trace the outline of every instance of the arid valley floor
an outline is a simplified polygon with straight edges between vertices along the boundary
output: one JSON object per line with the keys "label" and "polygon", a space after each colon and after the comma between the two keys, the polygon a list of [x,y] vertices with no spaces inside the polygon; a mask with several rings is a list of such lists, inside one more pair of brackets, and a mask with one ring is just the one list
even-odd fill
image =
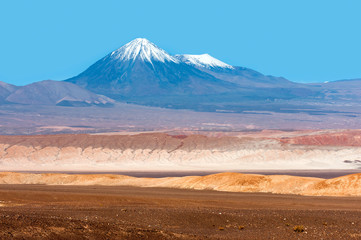
{"label": "arid valley floor", "polygon": [[[0,185],[1,202],[0,213],[1,220],[0,233],[0,239],[361,239],[361,197],[311,197],[291,195],[280,195],[260,193],[232,193],[226,192],[185,190],[161,188],[153,188],[90,186],[56,186],[34,185]],[[300,225],[304,227],[304,232],[295,232],[293,228]]]}
{"label": "arid valley floor", "polygon": [[15,136],[0,136],[0,239],[361,239],[361,173],[360,166],[361,140],[359,130],[326,130],[318,131],[309,130],[305,131],[273,131],[226,133],[210,132],[200,134],[196,132],[182,132],[83,134]]}

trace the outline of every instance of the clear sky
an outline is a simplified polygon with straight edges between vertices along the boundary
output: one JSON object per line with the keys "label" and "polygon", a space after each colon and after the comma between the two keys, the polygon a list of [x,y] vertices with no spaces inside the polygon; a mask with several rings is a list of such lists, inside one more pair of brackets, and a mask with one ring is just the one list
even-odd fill
{"label": "clear sky", "polygon": [[93,63],[113,50],[138,37],[145,37],[171,54],[185,53],[190,54],[198,54],[207,53],[229,64],[251,68],[268,75],[283,76],[293,81],[304,82],[319,82],[353,78],[361,78],[361,1],[357,0],[233,0],[184,0],[180,1],[164,0],[125,1],[113,0],[0,0],[0,81],[21,85],[46,79],[61,80],[77,75]]}

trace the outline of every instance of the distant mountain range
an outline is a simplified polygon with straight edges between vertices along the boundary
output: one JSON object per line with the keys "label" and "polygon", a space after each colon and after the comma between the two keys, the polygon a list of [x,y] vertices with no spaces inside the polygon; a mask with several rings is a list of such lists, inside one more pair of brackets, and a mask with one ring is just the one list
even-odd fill
{"label": "distant mountain range", "polygon": [[348,101],[357,101],[361,99],[361,79],[347,80],[316,84],[303,84],[293,82],[281,77],[267,76],[248,68],[232,66],[212,57],[208,54],[196,55],[185,54],[181,55],[171,55],[146,39],[142,38],[137,38],[99,60],[77,76],[63,81],[42,81],[19,87],[0,81],[0,104],[56,105],[77,107],[81,106],[111,106],[117,101],[152,106],[180,109],[190,109],[198,111],[210,111],[239,112],[250,110],[284,111],[284,109],[295,109],[303,111],[304,104],[308,104],[307,109],[314,108],[315,102],[319,105],[328,104],[333,101],[341,104]]}
{"label": "distant mountain range", "polygon": [[32,105],[53,105],[75,107],[80,107],[96,105],[97,106],[111,106],[114,102],[114,100],[104,96],[93,93],[74,84],[65,82],[57,81],[47,80],[45,81],[36,82],[22,87],[16,87],[16,86],[0,82],[0,103],[7,104],[5,103]]}
{"label": "distant mountain range", "polygon": [[26,104],[33,104],[38,105],[42,104],[47,105],[72,106],[88,106],[92,105],[105,106],[111,105],[115,101],[107,97],[95,94],[89,91],[71,83],[65,82],[47,80],[30,84],[23,87],[17,89],[10,94],[6,99],[8,101],[13,103]]}

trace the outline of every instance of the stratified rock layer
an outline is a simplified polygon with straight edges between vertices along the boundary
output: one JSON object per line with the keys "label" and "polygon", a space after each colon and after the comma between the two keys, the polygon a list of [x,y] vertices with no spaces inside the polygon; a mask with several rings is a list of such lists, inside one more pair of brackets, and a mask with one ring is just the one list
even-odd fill
{"label": "stratified rock layer", "polygon": [[204,136],[206,135],[171,135],[164,133],[146,133],[131,135],[91,135],[85,134],[63,135],[9,136],[0,136],[0,170],[7,171],[27,170],[92,171],[110,170],[115,171],[140,170],[215,170],[219,171],[253,169],[355,169],[361,167],[361,138],[360,131],[284,132],[266,132],[251,134],[241,133],[230,136],[223,134]]}

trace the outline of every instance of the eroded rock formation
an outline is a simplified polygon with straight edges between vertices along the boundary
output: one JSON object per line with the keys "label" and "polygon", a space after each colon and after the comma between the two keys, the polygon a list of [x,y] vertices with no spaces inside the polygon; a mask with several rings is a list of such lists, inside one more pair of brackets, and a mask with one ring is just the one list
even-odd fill
{"label": "eroded rock formation", "polygon": [[204,176],[171,177],[163,178],[138,178],[121,175],[99,174],[58,174],[50,173],[42,174],[20,173],[4,172],[0,174],[0,184],[36,184],[59,185],[96,185],[119,186],[156,187],[178,188],[183,189],[211,190],[235,192],[262,192],[282,194],[292,194],[322,196],[361,196],[361,173],[349,175],[331,179],[289,176],[285,175],[273,175],[267,176],[263,175],[232,173],[223,173]]}
{"label": "eroded rock formation", "polygon": [[90,135],[86,134],[15,136],[0,136],[0,170],[46,170],[75,171],[110,170],[115,171],[138,170],[232,170],[253,169],[346,169],[359,168],[361,164],[361,135],[356,131],[337,132],[327,133],[308,132],[286,133],[272,132],[274,133],[241,134],[233,136],[222,135],[218,136],[209,136],[193,134],[189,135],[172,135],[164,133],[146,133],[131,135]]}

